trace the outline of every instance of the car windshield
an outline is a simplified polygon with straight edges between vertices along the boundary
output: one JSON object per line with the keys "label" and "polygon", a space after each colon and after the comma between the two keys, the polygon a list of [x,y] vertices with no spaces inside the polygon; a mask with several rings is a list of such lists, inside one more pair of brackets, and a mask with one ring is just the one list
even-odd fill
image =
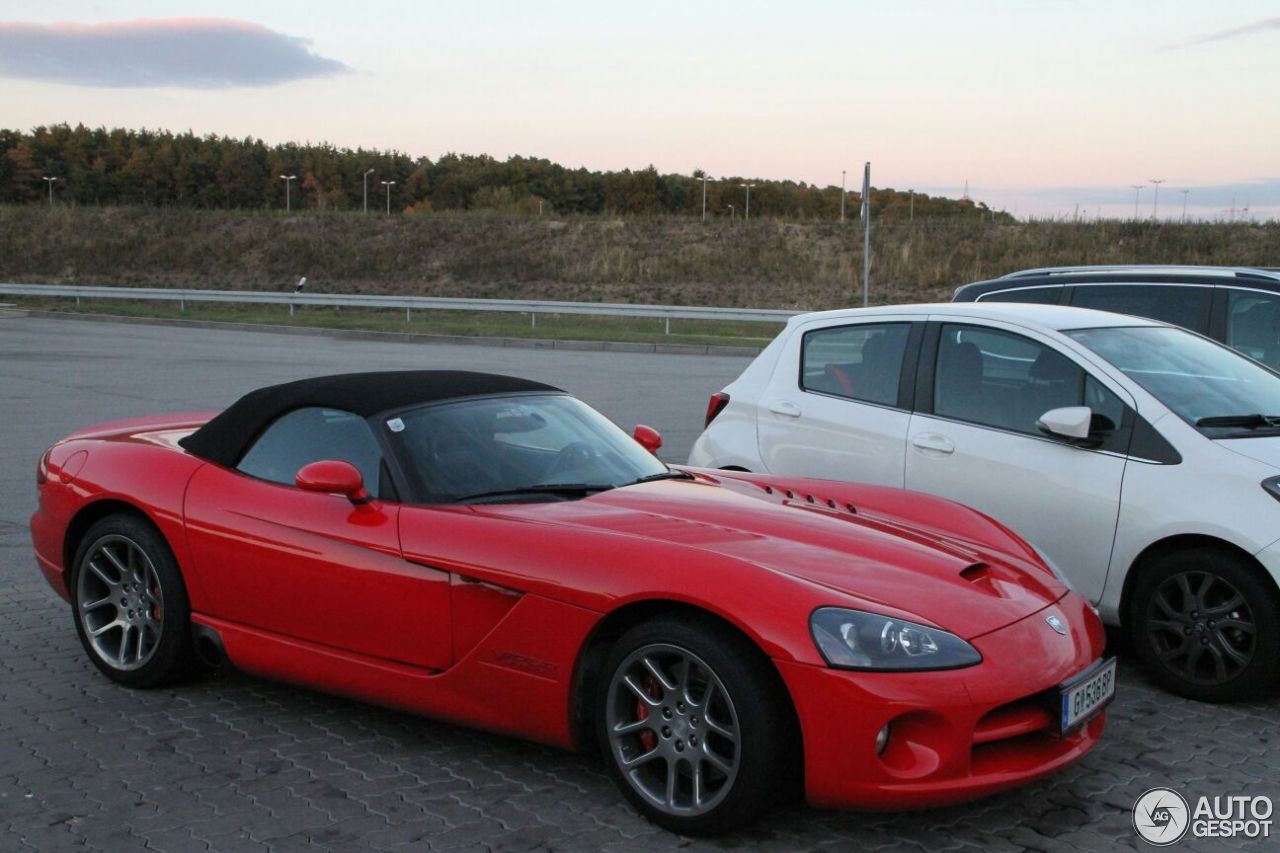
{"label": "car windshield", "polygon": [[1064,333],[1115,366],[1182,418],[1214,438],[1276,434],[1280,429],[1280,376],[1225,347],[1182,329],[1166,327],[1114,327],[1072,330]]}
{"label": "car windshield", "polygon": [[403,411],[383,419],[383,425],[397,456],[421,499],[430,503],[474,503],[563,500],[663,476],[679,476],[605,417],[575,398],[565,395],[531,395],[501,398],[479,398]]}

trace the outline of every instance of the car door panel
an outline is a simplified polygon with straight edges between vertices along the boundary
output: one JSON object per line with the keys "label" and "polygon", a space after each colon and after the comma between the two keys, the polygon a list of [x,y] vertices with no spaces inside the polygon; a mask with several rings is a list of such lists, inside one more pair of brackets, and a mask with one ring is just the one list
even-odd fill
{"label": "car door panel", "polygon": [[845,480],[900,487],[902,483],[902,445],[909,419],[908,413],[834,398],[807,400],[805,408],[792,415],[770,411],[762,413],[759,427],[762,457],[768,471],[786,472],[788,476],[798,476]]}
{"label": "car door panel", "polygon": [[[1082,594],[1096,602],[1104,589],[1118,522],[1127,448],[1134,415],[1119,412],[1134,402],[1123,390],[1101,381],[1046,340],[1000,323],[931,323],[921,358],[916,410],[908,427],[905,487],[952,499],[991,515],[1037,546],[1061,567]],[[1069,403],[1080,404],[1109,399],[1108,414],[1119,422],[1105,450],[1082,448],[1035,432],[1036,418],[1045,410]]]}
{"label": "car door panel", "polygon": [[398,530],[399,504],[380,502],[358,508],[341,496],[313,493],[259,479],[208,464],[192,477],[185,503],[187,535],[205,595],[209,615],[256,628],[362,654],[428,668],[445,668],[451,661],[449,574],[408,563],[402,557]]}
{"label": "car door panel", "polygon": [[[1048,554],[1066,573],[1078,590],[1093,602],[1101,596],[1115,534],[1125,462],[1123,457],[1081,449],[1053,441],[918,414],[912,417],[909,430],[912,446],[906,457],[906,487],[958,501],[994,517]],[[916,446],[922,436],[945,441],[955,449],[946,453]]]}
{"label": "car door panel", "polygon": [[[796,335],[782,356],[762,401],[757,424],[758,449],[766,470],[796,476],[836,479],[899,487],[903,485],[903,456],[909,413],[898,401],[912,395],[901,383],[905,362],[913,362],[921,324],[912,325],[907,317],[879,316],[872,322],[817,325]],[[842,344],[831,345],[817,367],[810,368],[804,359],[810,335],[856,333],[861,329],[877,330],[871,336],[889,331],[894,343],[878,356],[872,355],[876,346],[862,339],[845,355],[839,355]],[[878,400],[857,399],[860,394]],[[873,370],[871,362],[878,359],[877,369]]]}

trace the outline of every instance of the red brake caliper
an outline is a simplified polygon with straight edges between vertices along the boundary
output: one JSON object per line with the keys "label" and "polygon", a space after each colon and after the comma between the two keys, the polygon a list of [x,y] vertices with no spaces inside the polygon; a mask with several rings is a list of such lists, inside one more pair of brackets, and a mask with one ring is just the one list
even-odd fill
{"label": "red brake caliper", "polygon": [[[656,680],[651,676],[646,676],[643,683],[646,693],[656,701],[660,701],[662,697],[661,690]],[[652,751],[657,745],[657,737],[653,731],[647,729],[640,732],[639,738],[643,747],[646,752]],[[635,706],[638,719],[643,720],[647,719],[650,713],[649,708],[645,703],[638,699]]]}

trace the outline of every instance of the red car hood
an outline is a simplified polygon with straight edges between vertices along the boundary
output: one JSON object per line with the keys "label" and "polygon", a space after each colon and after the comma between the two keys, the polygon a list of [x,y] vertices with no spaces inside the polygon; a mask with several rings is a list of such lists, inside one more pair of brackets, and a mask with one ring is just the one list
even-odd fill
{"label": "red car hood", "polygon": [[611,490],[582,500],[530,505],[491,505],[480,510],[486,514],[518,517],[527,522],[596,529],[728,555],[765,570],[783,573],[860,600],[852,602],[834,596],[832,604],[854,606],[915,617],[968,639],[1002,628],[1054,603],[1068,591],[1049,574],[1013,556],[994,551],[939,530],[909,524],[864,509],[852,513],[847,507],[768,494],[754,485],[726,482],[721,485],[700,481],[665,481]]}

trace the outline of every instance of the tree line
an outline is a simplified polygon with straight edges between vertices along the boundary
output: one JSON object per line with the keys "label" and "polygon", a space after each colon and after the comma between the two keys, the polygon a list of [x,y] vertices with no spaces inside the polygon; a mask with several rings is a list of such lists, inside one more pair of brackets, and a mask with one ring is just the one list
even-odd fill
{"label": "tree line", "polygon": [[[661,174],[652,166],[641,170],[603,171],[567,168],[543,158],[514,156],[502,161],[487,155],[446,154],[434,160],[393,150],[353,149],[313,142],[270,145],[259,139],[60,124],[24,131],[0,129],[0,203],[47,202],[51,177],[55,201],[89,205],[125,204],[240,209],[271,209],[285,206],[285,175],[297,176],[289,189],[294,209],[357,210],[364,206],[366,186],[369,209],[384,210],[389,188],[391,211],[414,213],[467,210],[494,211],[509,214],[638,214],[701,215],[704,198],[700,169],[689,175]],[[840,217],[841,188],[796,182],[725,177],[707,182],[707,211],[710,216],[744,215],[746,183],[751,183],[750,202],[752,216],[834,220]],[[889,189],[872,189],[871,203],[873,219],[952,216],[996,216],[984,204]],[[856,219],[861,200],[859,192],[845,195],[846,217]]]}

